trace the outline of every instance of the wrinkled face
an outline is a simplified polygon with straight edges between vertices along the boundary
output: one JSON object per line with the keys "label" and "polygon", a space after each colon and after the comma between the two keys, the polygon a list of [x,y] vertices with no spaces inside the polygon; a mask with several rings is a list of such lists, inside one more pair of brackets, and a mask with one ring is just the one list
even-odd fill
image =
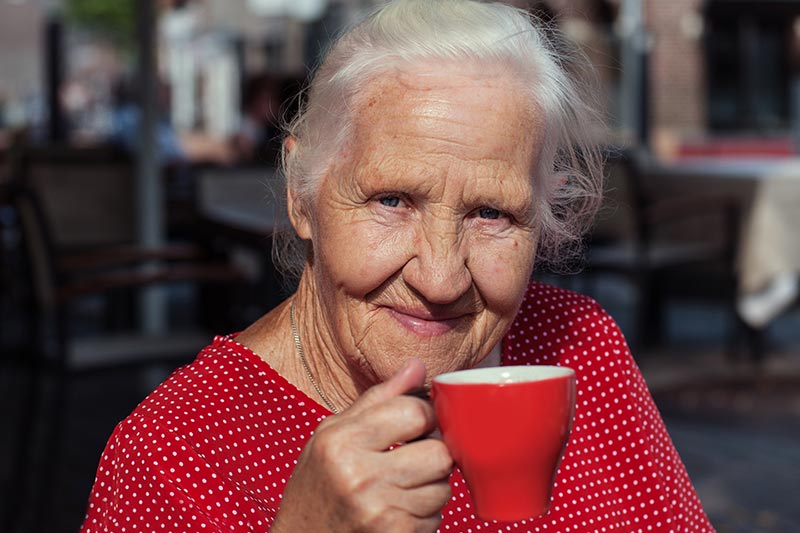
{"label": "wrinkled face", "polygon": [[538,113],[525,103],[520,87],[505,77],[476,72],[469,75],[431,70],[389,74],[371,83],[356,104],[353,136],[322,183],[308,210],[313,216],[295,223],[301,237],[312,239],[314,255],[310,268],[320,312],[330,330],[335,349],[346,365],[368,383],[384,381],[410,357],[420,357],[427,365],[429,378],[440,373],[475,366],[499,342],[517,312],[532,270],[537,238],[530,177],[538,159],[542,128]]}

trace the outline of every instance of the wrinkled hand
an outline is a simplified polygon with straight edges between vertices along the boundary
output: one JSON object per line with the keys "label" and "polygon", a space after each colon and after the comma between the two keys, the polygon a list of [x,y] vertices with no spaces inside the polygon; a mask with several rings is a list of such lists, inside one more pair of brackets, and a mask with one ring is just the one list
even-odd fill
{"label": "wrinkled hand", "polygon": [[[439,440],[429,438],[413,441],[435,429],[434,409],[428,402],[402,394],[423,385],[426,369],[420,360],[412,360],[406,367],[384,383],[372,387],[348,409],[323,421],[307,444],[287,485],[280,509],[272,528],[273,533],[304,531],[325,532],[434,532],[441,521],[440,512],[451,496],[448,478],[453,468],[453,461],[444,444]],[[408,443],[389,451],[391,445],[400,442]]]}

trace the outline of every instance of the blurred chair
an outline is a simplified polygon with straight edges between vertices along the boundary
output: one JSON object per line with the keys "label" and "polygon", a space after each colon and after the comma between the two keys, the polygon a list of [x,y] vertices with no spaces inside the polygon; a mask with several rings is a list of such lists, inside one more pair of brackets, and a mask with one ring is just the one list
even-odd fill
{"label": "blurred chair", "polygon": [[[178,244],[148,250],[134,245],[133,175],[130,162],[110,152],[51,153],[41,158],[26,158],[21,177],[5,187],[5,195],[17,218],[26,265],[23,282],[30,297],[26,323],[30,347],[21,353],[23,365],[30,370],[30,385],[20,418],[14,476],[6,502],[25,497],[26,480],[32,480],[41,502],[49,503],[47,491],[53,484],[68,396],[66,389],[71,376],[84,372],[133,365],[176,365],[190,360],[218,332],[226,332],[232,323],[226,315],[231,308],[226,298],[235,293],[244,276],[227,261],[209,256],[192,244]],[[141,334],[131,322],[125,330],[105,323],[76,334],[74,320],[75,306],[87,297],[125,294],[130,303],[143,287],[189,283],[216,296],[196,306],[210,311],[189,329],[157,335]],[[10,504],[9,531],[18,517],[12,516],[23,506]],[[39,442],[47,443],[43,455],[35,460],[31,457]],[[33,517],[42,518],[43,507]],[[209,324],[209,315],[218,320]]]}
{"label": "blurred chair", "polygon": [[52,244],[57,252],[69,252],[136,242],[135,186],[134,163],[125,153],[109,146],[76,149],[68,146],[50,146],[33,148],[22,148],[18,157],[17,168],[13,169],[15,182],[34,192],[44,211],[43,215],[50,228]]}
{"label": "blurred chair", "polygon": [[17,168],[18,152],[19,139],[25,135],[25,131],[17,129],[8,133],[0,146],[0,352],[14,348],[13,332],[5,318],[15,309],[18,302],[20,292],[14,282],[14,264],[18,262],[18,255],[14,242],[17,237],[14,227],[15,221],[15,214],[9,203],[9,198],[5,192],[12,179],[12,169]]}
{"label": "blurred chair", "polygon": [[272,260],[274,236],[290,227],[284,204],[280,175],[273,170],[255,166],[220,169],[205,168],[197,174],[195,203],[199,220],[198,227],[202,228],[208,239],[209,247],[230,250],[232,257],[251,275],[250,290],[245,298],[250,300],[249,322],[254,320],[286,299],[296,288],[283,279]]}
{"label": "blurred chair", "polygon": [[602,274],[622,275],[632,282],[636,289],[634,344],[652,346],[663,341],[665,305],[672,300],[720,301],[729,317],[732,334],[741,332],[743,325],[736,311],[737,279],[734,266],[739,237],[740,207],[734,199],[719,196],[699,195],[689,191],[679,196],[661,196],[649,188],[642,176],[634,154],[623,151],[611,151],[607,161],[607,187],[605,200],[596,226],[586,242],[585,273],[590,279]]}

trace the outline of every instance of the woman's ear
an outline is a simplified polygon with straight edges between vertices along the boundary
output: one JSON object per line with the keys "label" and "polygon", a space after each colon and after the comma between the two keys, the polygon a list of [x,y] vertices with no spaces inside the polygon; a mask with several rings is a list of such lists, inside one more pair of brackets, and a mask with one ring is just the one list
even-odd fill
{"label": "woman's ear", "polygon": [[297,140],[294,136],[290,135],[284,139],[283,144],[283,155],[286,160],[290,159],[295,153],[297,145]]}
{"label": "woman's ear", "polygon": [[[294,183],[287,183],[286,195],[287,209],[290,221],[298,236],[304,240],[310,240],[312,235],[311,228],[311,221],[308,215],[307,206],[304,205],[304,199],[299,197],[294,187]],[[296,137],[288,136],[284,142],[284,160],[287,161],[296,155],[295,151],[298,149]]]}
{"label": "woman's ear", "polygon": [[292,188],[287,187],[287,209],[290,221],[296,232],[299,237],[304,240],[311,240],[312,235],[311,228],[311,221],[307,214],[307,210],[304,206],[303,201]]}

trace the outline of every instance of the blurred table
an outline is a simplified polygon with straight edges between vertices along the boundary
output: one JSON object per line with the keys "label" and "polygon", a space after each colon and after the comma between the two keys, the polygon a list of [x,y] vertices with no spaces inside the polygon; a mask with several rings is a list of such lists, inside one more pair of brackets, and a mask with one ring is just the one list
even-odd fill
{"label": "blurred table", "polygon": [[705,158],[692,158],[670,163],[648,160],[643,163],[643,169],[649,186],[666,194],[679,193],[685,195],[687,191],[710,192],[735,198],[742,207],[741,233],[736,267],[739,279],[738,311],[743,320],[755,328],[763,328],[778,316],[795,301],[800,293],[800,165],[800,159],[794,158],[779,159]]}
{"label": "blurred table", "polygon": [[212,247],[223,247],[240,269],[248,273],[255,290],[250,295],[253,299],[254,315],[259,315],[278,304],[286,295],[287,291],[272,261],[272,238],[276,231],[288,228],[289,222],[283,204],[281,178],[274,169],[263,167],[217,168],[204,170],[197,175],[196,202],[197,212],[209,238],[217,242]]}
{"label": "blurred table", "polygon": [[198,177],[197,190],[197,206],[199,213],[203,219],[242,233],[249,233],[255,238],[263,239],[271,236],[274,231],[288,222],[281,207],[283,203],[280,179],[275,170],[262,167],[245,168],[213,169],[203,171]]}

